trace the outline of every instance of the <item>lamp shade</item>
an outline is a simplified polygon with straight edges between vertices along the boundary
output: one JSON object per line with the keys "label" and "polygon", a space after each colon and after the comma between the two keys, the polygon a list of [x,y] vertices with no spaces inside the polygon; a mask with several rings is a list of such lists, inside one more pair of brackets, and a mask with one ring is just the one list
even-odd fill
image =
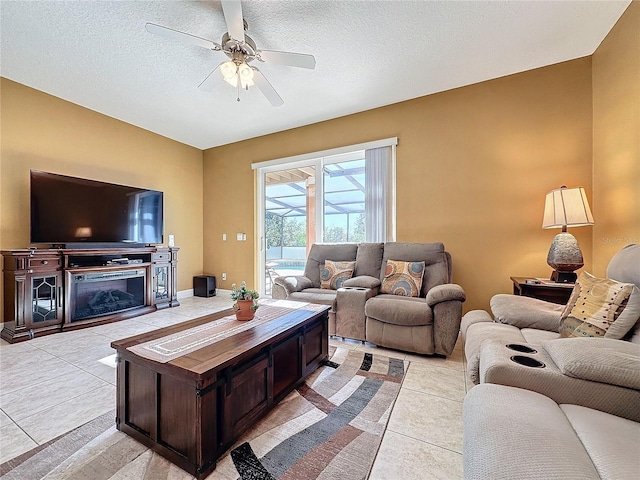
{"label": "lamp shade", "polygon": [[585,191],[583,187],[574,187],[572,188],[563,187],[550,191],[546,196],[542,227],[543,229],[554,228],[560,228],[584,226],[594,224],[593,217],[587,199]]}

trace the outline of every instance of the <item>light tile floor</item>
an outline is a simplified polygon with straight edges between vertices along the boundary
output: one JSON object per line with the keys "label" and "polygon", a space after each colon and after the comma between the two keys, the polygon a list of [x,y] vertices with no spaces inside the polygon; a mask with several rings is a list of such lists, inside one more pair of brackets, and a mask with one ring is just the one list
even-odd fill
{"label": "light tile floor", "polygon": [[[114,323],[46,336],[15,344],[0,341],[0,464],[81,425],[115,407],[115,352],[110,346],[111,341],[181,322],[230,307],[232,301],[225,295],[210,298],[190,297],[181,300],[181,306]],[[332,338],[330,344],[408,360],[410,365],[391,416],[371,473],[370,479],[442,479],[453,480],[462,478],[462,401],[466,392],[464,356],[459,341],[451,357],[444,359],[410,354],[352,340]],[[215,479],[215,471],[208,478]]]}

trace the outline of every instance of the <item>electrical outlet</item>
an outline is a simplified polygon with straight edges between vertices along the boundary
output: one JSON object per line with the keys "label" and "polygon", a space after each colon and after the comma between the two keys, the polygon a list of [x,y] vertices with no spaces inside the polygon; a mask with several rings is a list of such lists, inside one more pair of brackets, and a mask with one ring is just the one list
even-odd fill
{"label": "electrical outlet", "polygon": [[222,240],[225,241],[227,240],[227,236],[226,233],[223,233],[222,236]]}
{"label": "electrical outlet", "polygon": [[170,247],[174,247],[175,245],[175,239],[174,235],[168,235],[168,246]]}
{"label": "electrical outlet", "polygon": [[222,280],[225,281],[226,281],[227,277],[226,273],[222,273]]}

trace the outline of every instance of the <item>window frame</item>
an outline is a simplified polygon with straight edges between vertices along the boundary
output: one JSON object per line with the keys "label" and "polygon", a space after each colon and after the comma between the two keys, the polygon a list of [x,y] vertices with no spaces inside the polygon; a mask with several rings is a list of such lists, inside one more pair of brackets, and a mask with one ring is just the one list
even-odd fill
{"label": "window frame", "polygon": [[256,171],[256,205],[257,211],[256,220],[257,244],[255,261],[258,291],[263,296],[266,290],[266,263],[265,256],[266,246],[265,223],[265,175],[269,173],[292,168],[315,167],[316,192],[321,192],[322,208],[316,208],[316,230],[323,239],[324,233],[324,165],[348,161],[358,156],[362,159],[362,151],[374,148],[391,147],[391,159],[389,184],[390,186],[388,208],[389,221],[387,241],[395,241],[396,237],[396,149],[398,142],[397,136],[385,139],[354,145],[266,161],[252,164],[252,169]]}

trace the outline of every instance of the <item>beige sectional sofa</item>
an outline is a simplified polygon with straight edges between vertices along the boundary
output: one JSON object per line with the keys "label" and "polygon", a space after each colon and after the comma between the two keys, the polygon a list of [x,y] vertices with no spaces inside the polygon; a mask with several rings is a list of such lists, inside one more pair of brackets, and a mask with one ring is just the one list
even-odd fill
{"label": "beige sectional sofa", "polygon": [[[273,298],[293,300],[330,305],[329,330],[331,335],[352,338],[395,349],[424,354],[450,355],[457,339],[462,313],[462,304],[466,299],[463,289],[458,285],[451,283],[451,257],[442,243],[410,243],[388,242],[384,243],[337,244],[315,244],[311,247],[303,276],[283,276],[275,278],[272,293]],[[420,287],[413,297],[379,292],[385,289],[385,279],[391,278],[390,269],[399,262],[411,262],[424,263]],[[322,288],[321,275],[327,261],[336,262],[355,262],[351,277],[343,281],[335,288]]]}
{"label": "beige sectional sofa", "polygon": [[[637,297],[629,297],[617,311],[628,315],[630,330],[620,338],[614,336],[561,338],[561,317],[565,307],[530,298],[511,295],[497,295],[490,300],[493,317],[484,311],[471,311],[464,316],[461,325],[469,378],[474,386],[467,395],[464,406],[464,464],[466,479],[522,479],[604,478],[613,479],[640,478],[640,315],[637,309]],[[607,270],[607,278],[628,284],[633,296],[640,294],[640,245],[629,245],[613,256]],[[574,290],[568,304],[572,314],[581,301],[579,288]],[[509,451],[509,458],[502,458],[501,450]],[[590,306],[584,307],[586,320]]]}
{"label": "beige sectional sofa", "polygon": [[[562,338],[559,332],[564,305],[557,305],[524,296],[498,294],[491,299],[491,311],[496,320],[487,312],[477,310],[469,312],[462,318],[461,329],[467,363],[467,374],[472,383],[502,383],[535,390],[564,403],[572,401],[568,395],[583,395],[577,386],[580,380],[593,381],[588,372],[570,374],[567,365],[578,361],[578,357],[593,360],[594,365],[613,365],[615,361],[630,362],[634,352],[640,353],[640,320],[634,315],[635,324],[621,340],[606,338]],[[636,289],[640,288],[640,245],[629,245],[618,252],[611,260],[607,269],[607,278],[620,282],[636,285]],[[509,359],[518,354],[544,362],[547,367],[538,369],[520,366]],[[610,386],[612,392],[620,387],[626,390],[630,386],[616,379],[615,375],[611,374],[598,380],[598,384]],[[535,349],[536,353],[518,352],[506,347],[514,344]],[[631,394],[640,406],[640,387]],[[597,388],[588,382],[584,389]],[[552,372],[561,375],[554,379]],[[583,396],[589,396],[588,390]]]}

